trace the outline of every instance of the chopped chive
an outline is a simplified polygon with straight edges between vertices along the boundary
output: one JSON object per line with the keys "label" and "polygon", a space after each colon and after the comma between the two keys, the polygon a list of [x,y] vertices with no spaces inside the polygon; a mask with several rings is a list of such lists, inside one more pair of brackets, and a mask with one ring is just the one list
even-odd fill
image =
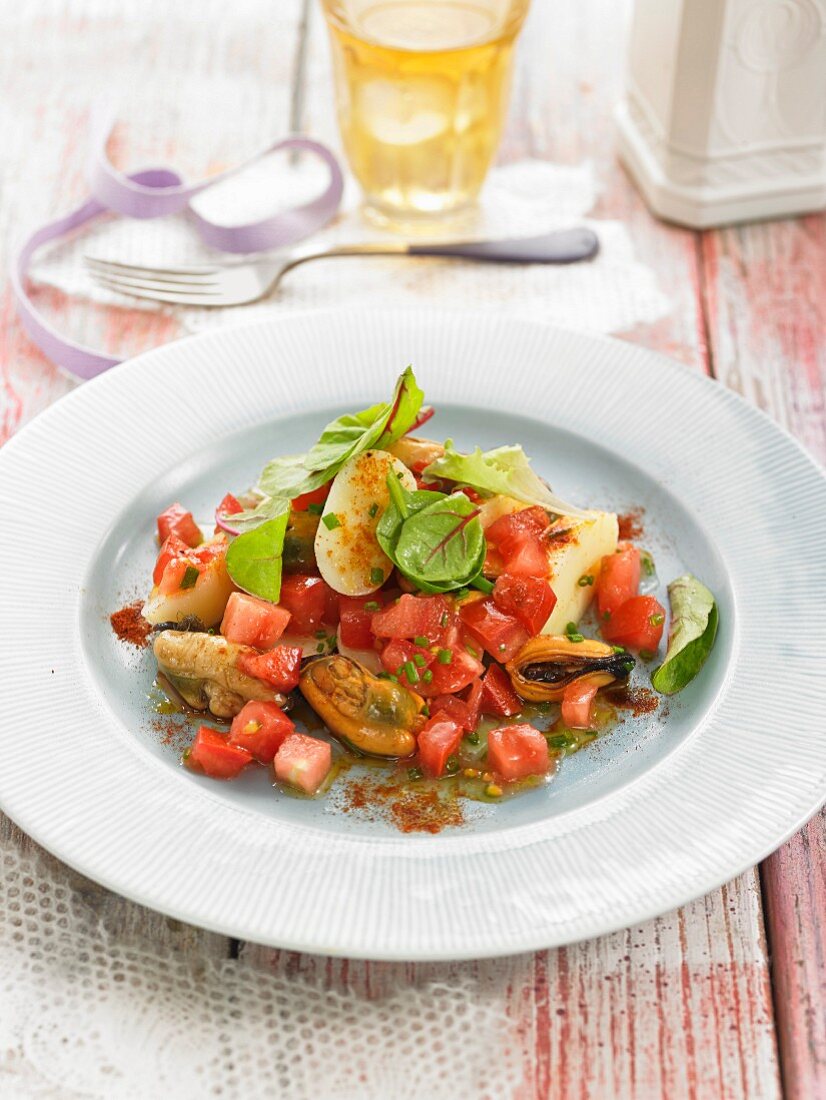
{"label": "chopped chive", "polygon": [[404,671],[409,683],[417,683],[420,678],[418,670],[412,660],[408,660],[405,664]]}
{"label": "chopped chive", "polygon": [[593,586],[594,582],[594,579],[593,575],[582,575],[577,582],[579,587]]}
{"label": "chopped chive", "polygon": [[645,649],[641,649],[639,655],[644,661],[648,661],[652,660],[655,656],[655,652],[650,650]]}
{"label": "chopped chive", "polygon": [[448,611],[444,611],[440,619],[440,626],[444,628],[447,624],[449,619]]}
{"label": "chopped chive", "polygon": [[446,774],[451,775],[456,773],[459,768],[459,761],[455,756],[451,755],[446,759],[445,768]]}
{"label": "chopped chive", "polygon": [[442,664],[449,664],[453,658],[453,653],[452,649],[442,648],[437,652],[437,660]]}
{"label": "chopped chive", "polygon": [[408,769],[408,778],[411,780],[417,780],[422,779],[424,774],[421,768],[417,767],[412,767]]}
{"label": "chopped chive", "polygon": [[401,481],[402,480],[404,476],[404,472],[398,472],[396,476],[399,481]]}
{"label": "chopped chive", "polygon": [[191,747],[187,747],[182,754],[182,758],[184,761],[188,760],[191,755]]}
{"label": "chopped chive", "polygon": [[327,635],[323,629],[319,629],[321,630],[316,631],[314,635],[315,639],[326,639]]}
{"label": "chopped chive", "polygon": [[481,740],[479,734],[475,732],[471,732],[466,735],[466,739],[470,744],[475,746],[479,744]]}
{"label": "chopped chive", "polygon": [[326,647],[324,643],[320,642],[316,647],[316,653],[321,654],[325,652]]}
{"label": "chopped chive", "polygon": [[566,626],[566,635],[569,641],[576,643],[584,641],[584,636],[579,632],[575,623],[569,622]]}
{"label": "chopped chive", "polygon": [[422,668],[426,665],[426,660],[423,654],[417,653],[413,656],[413,661],[417,668]]}
{"label": "chopped chive", "polygon": [[616,654],[626,653],[625,647],[618,645],[612,645],[612,651]]}
{"label": "chopped chive", "polygon": [[664,615],[661,613],[654,613],[649,617],[649,621],[652,626],[657,626],[661,625],[664,621]]}
{"label": "chopped chive", "polygon": [[504,652],[506,649],[506,644],[504,643],[500,643],[498,647],[499,652]]}
{"label": "chopped chive", "polygon": [[426,669],[422,674],[422,679],[425,684],[430,684],[433,679],[433,673],[430,669]]}
{"label": "chopped chive", "polygon": [[307,512],[312,515],[319,516],[322,514],[324,505],[321,503],[310,503],[307,507]]}
{"label": "chopped chive", "polygon": [[415,645],[425,648],[430,645],[430,639],[423,635],[415,636],[413,640]]}
{"label": "chopped chive", "polygon": [[369,612],[375,612],[380,610],[380,604],[376,601],[369,601],[364,604],[364,609]]}
{"label": "chopped chive", "polygon": [[466,644],[465,648],[468,653],[473,657],[478,659],[479,654],[477,650],[470,644]]}
{"label": "chopped chive", "polygon": [[341,526],[341,522],[338,516],[334,513],[329,513],[322,516],[322,521],[328,530],[332,530]]}
{"label": "chopped chive", "polygon": [[377,502],[373,502],[369,508],[368,513],[371,518],[374,518],[378,512],[379,506]]}
{"label": "chopped chive", "polygon": [[429,706],[425,705],[421,708],[421,715],[426,717],[430,717],[431,712]]}
{"label": "chopped chive", "polygon": [[370,578],[372,584],[381,585],[384,581],[384,571],[379,567],[374,567],[371,569]]}
{"label": "chopped chive", "polygon": [[641,556],[641,561],[644,571],[647,576],[653,576],[655,573],[655,564],[652,555],[647,551],[642,551]]}
{"label": "chopped chive", "polygon": [[396,670],[395,675],[399,677],[403,675],[405,670],[405,665],[403,664],[398,666]]}
{"label": "chopped chive", "polygon": [[607,610],[602,613],[602,618],[605,622],[606,621],[610,620],[611,616],[611,612]]}
{"label": "chopped chive", "polygon": [[395,683],[399,683],[399,678],[398,676],[393,674],[389,674],[388,676],[389,680],[390,680]]}
{"label": "chopped chive", "polygon": [[188,565],[185,571],[180,584],[180,589],[189,589],[194,587],[198,580],[200,573],[196,566]]}

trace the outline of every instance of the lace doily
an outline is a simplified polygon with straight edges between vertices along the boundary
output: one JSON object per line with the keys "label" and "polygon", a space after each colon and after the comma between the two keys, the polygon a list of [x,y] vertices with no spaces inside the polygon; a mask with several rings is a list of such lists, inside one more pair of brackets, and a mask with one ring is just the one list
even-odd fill
{"label": "lace doily", "polygon": [[402,1100],[406,1098],[498,1100],[512,1096],[520,1078],[512,1023],[478,980],[460,967],[457,980],[397,985],[391,995],[374,999],[271,972],[243,958],[214,960],[175,952],[119,921],[99,915],[94,904],[98,890],[31,845],[7,834],[0,848],[2,871],[0,907],[0,1095],[6,1100],[98,1100],[202,1100],[205,1096],[308,1100]]}

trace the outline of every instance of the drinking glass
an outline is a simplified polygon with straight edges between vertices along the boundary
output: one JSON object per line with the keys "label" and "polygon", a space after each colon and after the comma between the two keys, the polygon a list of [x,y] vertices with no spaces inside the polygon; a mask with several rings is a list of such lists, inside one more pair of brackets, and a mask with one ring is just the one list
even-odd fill
{"label": "drinking glass", "polygon": [[499,144],[507,106],[514,45],[531,0],[322,0],[331,38],[339,124],[348,162],[365,195],[367,212],[377,221],[396,225],[451,215],[469,206],[477,196]]}

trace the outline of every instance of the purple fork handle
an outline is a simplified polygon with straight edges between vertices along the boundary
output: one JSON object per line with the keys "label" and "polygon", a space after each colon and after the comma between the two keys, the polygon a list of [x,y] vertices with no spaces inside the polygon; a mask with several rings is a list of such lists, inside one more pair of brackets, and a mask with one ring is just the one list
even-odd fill
{"label": "purple fork handle", "polygon": [[555,231],[540,236],[500,240],[435,244],[409,245],[408,252],[412,255],[466,258],[483,261],[514,263],[544,263],[565,264],[590,259],[596,255],[599,249],[599,239],[593,231],[583,226],[570,229]]}

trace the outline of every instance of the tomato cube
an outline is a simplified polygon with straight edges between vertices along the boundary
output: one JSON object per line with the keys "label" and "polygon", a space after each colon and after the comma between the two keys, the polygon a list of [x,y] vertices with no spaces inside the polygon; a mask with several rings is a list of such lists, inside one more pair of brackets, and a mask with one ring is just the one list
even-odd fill
{"label": "tomato cube", "polygon": [[465,691],[463,695],[453,694],[445,694],[435,697],[430,704],[431,714],[435,716],[447,716],[460,725],[466,733],[474,731],[478,725],[482,692],[482,680],[477,677]]}
{"label": "tomato cube", "polygon": [[329,494],[332,482],[330,481],[316,489],[300,495],[291,502],[291,506],[292,510],[297,512],[306,511],[312,503],[316,505],[323,504],[326,500]]}
{"label": "tomato cube", "polygon": [[160,594],[169,595],[184,590],[194,588],[203,572],[203,568],[189,557],[176,556],[167,562],[158,586]]}
{"label": "tomato cube", "polygon": [[502,717],[512,717],[520,712],[523,708],[523,703],[515,691],[505,670],[500,665],[490,665],[482,681],[483,689],[480,704],[480,710],[484,713]]}
{"label": "tomato cube", "polygon": [[273,649],[261,654],[243,653],[239,655],[238,666],[245,674],[264,681],[279,692],[287,693],[297,687],[299,682],[302,653],[301,646],[276,645]]}
{"label": "tomato cube", "polygon": [[637,595],[640,578],[640,551],[635,547],[627,545],[615,553],[603,557],[596,586],[597,609],[601,619],[614,614],[627,600]]}
{"label": "tomato cube", "polygon": [[240,513],[244,510],[243,506],[232,493],[227,493],[219,504],[216,510],[216,515],[221,516],[229,516]]}
{"label": "tomato cube", "polygon": [[290,620],[290,612],[284,608],[245,593],[233,592],[229,598],[221,626],[221,632],[228,641],[263,649],[271,649],[281,636]]}
{"label": "tomato cube", "polygon": [[256,760],[263,764],[270,764],[284,741],[294,730],[294,722],[274,703],[268,702],[248,701],[232,721],[229,737],[230,743],[246,749]]}
{"label": "tomato cube", "polygon": [[158,586],[162,579],[167,565],[178,557],[185,556],[190,547],[176,535],[172,534],[165,539],[161,547],[153,572],[153,583]]}
{"label": "tomato cube", "polygon": [[428,671],[433,674],[428,683],[424,678],[416,686],[417,693],[427,698],[432,698],[461,691],[466,688],[483,673],[484,667],[481,661],[468,651],[467,644],[455,631],[455,636],[446,640],[453,643],[437,649],[435,658]]}
{"label": "tomato cube", "polygon": [[503,613],[491,597],[464,604],[460,612],[461,621],[470,633],[492,657],[503,663],[512,659],[529,637],[528,633],[518,620],[511,616]]}
{"label": "tomato cube", "polygon": [[302,574],[292,574],[283,576],[279,601],[279,605],[291,613],[290,632],[297,635],[307,635],[315,633],[321,626],[328,611],[328,597],[331,590],[320,577]]}
{"label": "tomato cube", "polygon": [[330,770],[332,759],[331,745],[328,743],[301,733],[294,732],[288,736],[276,753],[274,767],[276,778],[309,794],[314,794],[322,784]]}
{"label": "tomato cube", "polygon": [[561,707],[562,722],[571,729],[593,729],[593,701],[601,684],[599,678],[586,676],[575,680],[565,687]]}
{"label": "tomato cube", "polygon": [[339,596],[340,636],[342,644],[352,649],[372,649],[375,639],[371,625],[373,614],[380,608],[383,601],[381,593],[359,597]]}
{"label": "tomato cube", "polygon": [[486,530],[486,538],[492,543],[506,559],[516,553],[526,540],[540,541],[550,524],[548,513],[539,506],[532,506],[500,517]]}
{"label": "tomato cube", "polygon": [[431,643],[436,643],[442,636],[450,620],[450,604],[444,596],[415,596],[411,594],[402,594],[398,601],[373,615],[372,624],[373,633],[379,637],[412,639],[418,636],[426,637]]}
{"label": "tomato cube", "polygon": [[538,540],[526,539],[517,550],[506,558],[506,571],[513,575],[520,576],[546,578],[549,571],[549,559],[544,545]]}
{"label": "tomato cube", "polygon": [[506,614],[516,618],[525,628],[531,636],[540,632],[550,616],[557,601],[556,596],[547,580],[540,576],[533,575],[525,576],[505,572],[496,579],[493,595],[494,603]]}
{"label": "tomato cube", "polygon": [[488,754],[487,759],[489,767],[506,781],[513,781],[532,775],[540,775],[547,772],[549,764],[549,752],[546,740],[542,733],[529,724],[525,723],[497,728],[488,734]]}
{"label": "tomato cube", "polygon": [[456,752],[461,742],[463,734],[463,726],[443,713],[435,715],[427,722],[418,735],[418,753],[421,766],[424,772],[432,777],[438,777],[444,774],[448,758]]}
{"label": "tomato cube", "polygon": [[623,603],[609,618],[602,621],[601,630],[606,641],[635,649],[648,651],[653,654],[658,648],[663,634],[665,619],[665,609],[653,596],[634,596]]}
{"label": "tomato cube", "polygon": [[202,540],[202,534],[194,520],[191,512],[185,510],[181,503],[174,503],[157,517],[158,538],[162,544],[173,533],[191,548],[200,544]]}
{"label": "tomato cube", "polygon": [[191,746],[183,756],[187,765],[194,770],[213,778],[229,779],[235,777],[254,758],[246,748],[231,744],[227,735],[207,726],[200,726]]}
{"label": "tomato cube", "polygon": [[404,684],[418,691],[424,671],[436,660],[435,655],[430,650],[403,639],[393,639],[382,649],[381,660],[386,671],[399,677]]}

